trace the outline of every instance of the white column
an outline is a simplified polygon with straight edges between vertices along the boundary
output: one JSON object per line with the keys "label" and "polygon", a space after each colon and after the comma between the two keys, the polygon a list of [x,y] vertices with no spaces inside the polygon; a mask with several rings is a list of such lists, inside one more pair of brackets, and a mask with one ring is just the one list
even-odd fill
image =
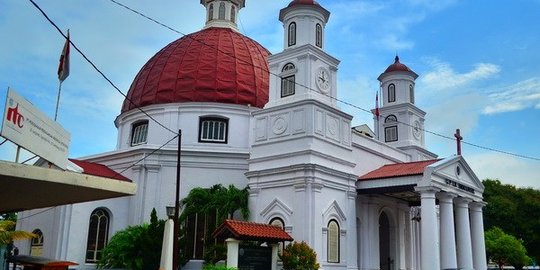
{"label": "white column", "polygon": [[227,265],[225,265],[229,268],[238,268],[238,267],[239,245],[240,241],[232,238],[229,238],[225,240],[227,247]]}
{"label": "white column", "polygon": [[173,261],[173,253],[174,231],[174,224],[173,219],[168,218],[165,224],[163,238],[161,255],[160,264],[159,270],[173,270],[172,259]]}
{"label": "white column", "polygon": [[470,202],[470,199],[460,198],[455,198],[456,216],[456,231],[457,253],[457,257],[458,267],[462,269],[473,269],[472,249],[470,229],[469,212],[468,206]]}
{"label": "white column", "polygon": [[483,212],[482,207],[486,205],[484,202],[472,202],[470,205],[471,231],[472,243],[474,267],[477,270],[482,270],[487,269],[487,263],[485,246],[484,235],[483,216]]}
{"label": "white column", "polygon": [[453,269],[457,268],[456,242],[454,220],[453,199],[457,196],[451,193],[444,192],[438,194],[440,211],[440,241],[441,269]]}
{"label": "white column", "polygon": [[348,252],[346,260],[349,269],[358,269],[357,259],[358,251],[359,246],[357,240],[357,226],[356,221],[357,223],[356,212],[356,198],[357,194],[356,190],[355,190],[348,193],[348,207],[347,230],[347,234],[345,240],[347,247],[347,252]]}
{"label": "white column", "polygon": [[277,270],[278,253],[279,249],[279,244],[275,243],[270,244],[270,245],[272,249],[271,262],[271,270]]}
{"label": "white column", "polygon": [[420,222],[421,230],[421,270],[429,270],[440,269],[438,238],[437,214],[436,209],[436,198],[435,194],[439,190],[432,187],[417,187],[416,191],[420,192],[421,198],[421,218]]}

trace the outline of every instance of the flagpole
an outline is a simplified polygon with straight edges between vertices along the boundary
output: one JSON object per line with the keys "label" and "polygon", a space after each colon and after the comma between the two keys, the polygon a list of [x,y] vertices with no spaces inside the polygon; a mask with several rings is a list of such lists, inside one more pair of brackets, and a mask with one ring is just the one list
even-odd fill
{"label": "flagpole", "polygon": [[54,117],[54,121],[58,120],[57,119],[59,104],[61,93],[62,86],[62,82],[60,79],[59,85],[57,98],[56,105],[55,113]]}

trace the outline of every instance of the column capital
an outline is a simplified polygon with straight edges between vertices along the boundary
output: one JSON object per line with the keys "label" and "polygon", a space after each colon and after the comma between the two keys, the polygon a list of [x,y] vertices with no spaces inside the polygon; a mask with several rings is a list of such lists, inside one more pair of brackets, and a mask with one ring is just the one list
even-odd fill
{"label": "column capital", "polygon": [[468,208],[469,203],[473,202],[472,201],[471,199],[462,197],[458,197],[454,199],[454,203],[456,204],[456,207],[466,207]]}
{"label": "column capital", "polygon": [[440,192],[435,196],[441,201],[439,202],[452,203],[453,201],[453,199],[457,197],[457,194],[448,192]]}
{"label": "column capital", "polygon": [[470,209],[473,211],[478,211],[482,212],[482,208],[486,206],[487,204],[487,202],[481,201],[473,201],[469,203]]}
{"label": "column capital", "polygon": [[415,186],[415,191],[419,192],[421,195],[425,195],[432,194],[434,198],[435,197],[435,193],[439,192],[441,189],[431,186],[417,186],[416,188]]}

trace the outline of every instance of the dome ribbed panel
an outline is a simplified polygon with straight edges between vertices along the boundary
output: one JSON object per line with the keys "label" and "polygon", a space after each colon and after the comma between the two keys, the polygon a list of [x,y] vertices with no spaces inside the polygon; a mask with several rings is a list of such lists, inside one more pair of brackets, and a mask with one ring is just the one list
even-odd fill
{"label": "dome ribbed panel", "polygon": [[127,96],[134,104],[125,99],[122,109],[122,113],[135,108],[149,105],[182,102],[213,102],[250,105],[262,108],[268,102],[269,76],[267,58],[270,53],[258,43],[243,35],[226,28],[209,28],[183,37],[169,44],[152,57],[142,68],[134,79]]}

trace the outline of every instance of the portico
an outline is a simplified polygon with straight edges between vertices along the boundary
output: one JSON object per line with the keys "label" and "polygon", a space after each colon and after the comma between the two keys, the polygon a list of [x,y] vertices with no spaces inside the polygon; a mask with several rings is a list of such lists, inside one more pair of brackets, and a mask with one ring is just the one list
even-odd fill
{"label": "portico", "polygon": [[[412,228],[416,226],[415,222],[419,222],[419,232],[410,229],[411,241],[407,243],[402,243],[412,248],[419,247],[420,256],[402,266],[397,266],[389,269],[400,269],[404,266],[408,269],[471,269],[482,270],[487,268],[483,230],[483,223],[482,208],[485,204],[482,199],[483,185],[460,155],[438,160],[432,160],[386,165],[359,178],[357,185],[359,195],[368,194],[377,194],[382,197],[397,199],[408,203],[409,207],[419,206],[420,212],[419,216],[411,216],[409,219],[412,224],[407,228]],[[373,261],[370,265],[381,265]],[[398,230],[399,233],[406,233],[406,231]],[[406,253],[399,256],[407,257]]]}

